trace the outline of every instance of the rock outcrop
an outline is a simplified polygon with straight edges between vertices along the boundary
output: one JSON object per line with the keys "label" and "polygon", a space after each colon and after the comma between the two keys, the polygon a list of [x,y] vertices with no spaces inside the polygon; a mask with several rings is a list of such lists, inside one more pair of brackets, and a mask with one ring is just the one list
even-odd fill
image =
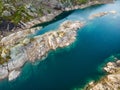
{"label": "rock outcrop", "polygon": [[[75,9],[83,9],[83,8],[86,8],[90,6],[93,6],[93,5],[106,4],[106,3],[113,3],[113,0],[109,0],[109,1],[107,0],[102,1],[102,0],[92,0],[88,2],[80,5],[78,4],[76,5],[77,4],[71,6],[69,5],[68,7],[65,7],[65,11],[69,11],[69,10],[75,10]],[[69,6],[70,6],[70,7]]]}
{"label": "rock outcrop", "polygon": [[[36,31],[28,29],[26,30],[17,32],[12,34],[8,36],[3,38],[0,43],[1,43],[1,47],[5,49],[3,49],[10,51],[8,52],[6,51],[3,56],[1,52],[1,57],[4,58],[8,58],[5,56],[9,56],[8,62],[7,62],[2,65],[0,65],[0,79],[4,79],[4,78],[8,77],[10,81],[14,79],[18,76],[19,76],[20,72],[21,71],[17,71],[21,69],[21,68],[27,61],[34,62],[35,60],[42,59],[50,50],[54,50],[59,47],[64,47],[69,45],[75,41],[77,33],[77,30],[83,26],[84,24],[83,22],[75,21],[74,22],[70,21],[66,21],[62,23],[58,29],[59,30],[53,31],[52,31],[45,33],[45,34],[32,37],[30,37],[31,35],[35,33],[35,32]],[[33,32],[31,31],[35,31]]]}
{"label": "rock outcrop", "polygon": [[116,14],[118,12],[114,11],[109,11],[105,12],[101,12],[90,15],[89,18],[90,20],[100,17],[110,14]]}
{"label": "rock outcrop", "polygon": [[112,62],[108,62],[106,66],[105,65],[104,69],[108,74],[100,79],[100,80],[96,82],[92,82],[92,84],[90,81],[89,85],[86,86],[85,90],[119,90],[120,88],[120,60],[119,60],[115,58],[112,58],[116,61]]}
{"label": "rock outcrop", "polygon": [[20,71],[18,70],[13,70],[13,71],[9,73],[9,78],[8,76],[9,80],[10,81],[15,79],[20,75]]}

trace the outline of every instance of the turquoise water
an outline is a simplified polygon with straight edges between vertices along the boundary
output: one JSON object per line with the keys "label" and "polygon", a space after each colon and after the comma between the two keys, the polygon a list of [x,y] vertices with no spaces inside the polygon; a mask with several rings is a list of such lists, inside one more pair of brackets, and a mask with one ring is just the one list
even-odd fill
{"label": "turquoise water", "polygon": [[[9,82],[6,80],[1,81],[0,84],[0,90],[69,90],[75,87],[80,87],[84,86],[87,82],[87,81],[96,79],[100,76],[104,74],[102,71],[98,70],[98,67],[102,64],[103,64],[106,58],[116,53],[120,53],[120,9],[119,11],[120,6],[120,2],[116,2],[115,4],[111,4],[99,6],[90,7],[82,10],[77,10],[65,18],[47,26],[37,33],[37,35],[42,34],[46,32],[52,30],[50,29],[55,30],[60,24],[61,23],[66,20],[82,20],[82,21],[87,20],[88,21],[84,27],[78,31],[77,40],[70,46],[64,48],[60,48],[54,51],[50,51],[47,57],[44,61],[41,62],[37,61],[38,62],[32,64],[28,63],[23,67],[21,75],[15,80],[11,82]],[[115,15],[109,15],[99,18],[94,19],[96,20],[91,21],[87,18],[89,15],[98,12],[102,11],[106,11],[107,10],[116,10],[119,12]]]}

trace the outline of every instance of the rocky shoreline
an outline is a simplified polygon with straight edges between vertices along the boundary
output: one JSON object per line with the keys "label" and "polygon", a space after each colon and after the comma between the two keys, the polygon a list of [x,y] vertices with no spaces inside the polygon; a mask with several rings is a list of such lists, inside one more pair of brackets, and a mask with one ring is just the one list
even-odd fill
{"label": "rocky shoreline", "polygon": [[66,7],[65,10],[66,11],[74,10],[79,9],[83,9],[91,6],[98,5],[102,4],[113,3],[113,0],[108,0],[110,1],[105,0],[103,1],[99,1],[95,0],[97,1],[89,1],[88,3],[80,5],[76,5],[71,7]]}
{"label": "rocky shoreline", "polygon": [[[91,1],[88,3],[80,5],[76,5],[71,7],[65,7],[64,9],[56,11],[57,12],[52,13],[42,17],[38,18],[35,19],[30,21],[30,22],[25,23],[25,24],[24,27],[25,25],[24,29],[29,28],[35,25],[36,24],[47,22],[53,19],[58,15],[64,11],[76,10],[77,9],[82,9],[95,5],[97,5],[109,3],[113,3],[113,0],[109,1]],[[24,23],[23,22],[23,24],[24,24]]]}
{"label": "rocky shoreline", "polygon": [[108,62],[106,66],[103,68],[107,73],[107,75],[103,77],[98,81],[97,82],[93,81],[88,84],[85,88],[84,90],[119,90],[120,88],[120,60],[114,56],[112,56],[112,58],[113,62]]}
{"label": "rocky shoreline", "polygon": [[47,14],[41,17],[38,17],[29,21],[30,22],[23,23],[25,22],[21,22],[21,25],[23,25],[19,28],[13,28],[9,33],[8,31],[6,35],[0,35],[0,40],[4,37],[11,34],[12,33],[24,30],[29,29],[33,26],[37,24],[38,24],[50,21],[60,14],[64,11],[68,11],[77,9],[81,9],[89,7],[95,5],[104,4],[109,3],[113,3],[113,0],[109,1],[105,0],[107,1],[91,1],[88,3],[80,5],[77,5],[69,7],[65,7],[65,8],[60,10],[56,10],[53,12],[49,14]]}
{"label": "rocky shoreline", "polygon": [[19,76],[21,67],[28,61],[33,62],[38,59],[42,59],[50,50],[54,50],[59,47],[64,47],[69,45],[74,42],[76,38],[77,32],[78,29],[84,26],[84,24],[83,22],[75,21],[74,22],[70,21],[66,21],[62,23],[59,28],[55,31],[48,32],[42,35],[40,35],[32,37],[27,37],[35,33],[35,31],[31,29],[31,30],[29,29],[22,31],[17,32],[12,34],[8,36],[3,38],[0,43],[1,47],[0,45],[2,51],[1,52],[1,58],[6,59],[8,59],[8,62],[6,62],[1,65],[0,66],[0,79],[3,79],[8,77],[8,81],[9,79],[10,81],[18,77]]}
{"label": "rocky shoreline", "polygon": [[[56,11],[56,12],[49,14],[46,15],[39,18],[37,18],[25,23],[23,22],[21,22],[22,26],[19,28],[14,28],[8,33],[5,35],[9,35],[16,32],[28,29],[32,28],[33,26],[37,24],[46,22],[50,21],[60,14],[61,13],[63,12],[59,11]],[[3,36],[2,34],[0,37],[0,41],[3,37]],[[39,29],[39,27],[36,27],[36,29]]]}

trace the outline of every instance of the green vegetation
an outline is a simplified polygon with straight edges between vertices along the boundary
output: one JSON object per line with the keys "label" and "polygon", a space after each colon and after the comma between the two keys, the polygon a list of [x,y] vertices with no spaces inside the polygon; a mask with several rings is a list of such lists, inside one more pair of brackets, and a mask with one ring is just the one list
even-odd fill
{"label": "green vegetation", "polygon": [[8,33],[5,33],[13,29],[14,28],[24,26],[24,23],[27,22],[28,22],[33,19],[36,18],[40,17],[47,14],[47,13],[51,13],[51,8],[41,3],[42,0],[39,1],[35,0],[0,0],[0,35],[5,35]]}
{"label": "green vegetation", "polygon": [[2,35],[1,37],[8,35],[11,30],[16,30],[18,26],[20,29],[20,27],[24,27],[25,24],[24,23],[28,22],[33,19],[36,18],[38,18],[42,16],[46,15],[50,13],[52,13],[58,10],[64,10],[65,7],[69,7],[73,6],[78,5],[89,2],[90,1],[94,1],[92,0],[53,0],[55,1],[51,0],[0,0],[0,35]]}
{"label": "green vegetation", "polygon": [[[13,22],[11,23],[17,24],[21,22],[22,20],[22,22],[26,22],[36,17],[43,16],[45,14],[44,11],[48,13],[50,13],[52,8],[52,7],[48,5],[50,1],[46,1],[46,2],[42,0],[39,1],[35,0],[34,1],[28,0],[27,1],[21,0],[0,0],[0,16],[3,20],[7,20]],[[85,3],[91,0],[59,0],[58,5],[61,2],[65,8],[65,6],[69,6],[79,4]],[[38,4],[40,5],[37,5]]]}
{"label": "green vegetation", "polygon": [[12,58],[8,55],[7,55],[4,59],[1,55],[3,51],[3,49],[5,53],[9,53],[9,50],[8,49],[4,49],[1,45],[0,48],[0,65],[5,63],[6,62],[10,61],[8,60]]}
{"label": "green vegetation", "polygon": [[9,0],[9,2],[5,1],[7,2],[4,2],[0,0],[0,15],[3,21],[4,20],[9,21],[15,24],[17,24],[21,21],[25,22],[30,20],[31,18],[32,20],[32,15],[30,15],[25,7],[26,6],[18,5],[17,6],[17,1],[19,0]]}

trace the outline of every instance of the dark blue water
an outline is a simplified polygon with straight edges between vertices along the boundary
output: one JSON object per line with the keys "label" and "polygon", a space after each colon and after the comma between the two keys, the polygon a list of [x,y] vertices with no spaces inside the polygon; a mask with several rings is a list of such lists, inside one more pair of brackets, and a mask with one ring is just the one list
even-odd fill
{"label": "dark blue water", "polygon": [[[66,20],[88,20],[88,21],[84,27],[78,31],[77,39],[73,44],[69,46],[64,48],[60,48],[55,51],[50,51],[47,57],[44,61],[40,62],[39,61],[33,64],[29,63],[28,63],[23,67],[21,75],[19,78],[11,82],[9,82],[6,80],[0,82],[0,90],[69,90],[75,87],[81,87],[85,85],[89,80],[94,80],[104,74],[101,70],[98,69],[99,66],[104,63],[106,58],[116,53],[120,53],[120,12],[119,10],[120,6],[120,2],[117,2],[114,4],[105,5],[97,7],[92,7],[81,10],[77,10],[70,15],[66,17],[66,18],[54,23],[49,25],[44,28],[39,32],[36,34],[42,34],[50,30],[54,30],[58,27],[60,23]],[[115,10],[119,12],[115,15],[109,15],[99,18],[96,19],[92,21],[89,21],[87,17],[91,14],[102,11],[106,11],[107,10]]]}

